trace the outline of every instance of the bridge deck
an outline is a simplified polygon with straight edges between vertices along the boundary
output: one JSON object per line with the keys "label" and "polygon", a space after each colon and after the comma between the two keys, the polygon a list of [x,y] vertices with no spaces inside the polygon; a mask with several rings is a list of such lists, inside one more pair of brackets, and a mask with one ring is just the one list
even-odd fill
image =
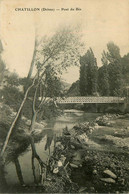
{"label": "bridge deck", "polygon": [[83,97],[71,97],[61,98],[57,98],[57,101],[56,102],[60,104],[64,104],[79,103],[124,103],[126,98],[124,97],[111,97],[113,96],[106,97],[102,96],[104,97],[91,97],[89,96],[85,97],[81,96]]}

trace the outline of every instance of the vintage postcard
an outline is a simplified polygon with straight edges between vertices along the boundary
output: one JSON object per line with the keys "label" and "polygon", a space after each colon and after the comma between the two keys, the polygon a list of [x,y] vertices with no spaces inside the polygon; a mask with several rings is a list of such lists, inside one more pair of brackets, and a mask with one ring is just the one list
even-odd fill
{"label": "vintage postcard", "polygon": [[0,193],[129,193],[129,0],[15,0],[1,0],[0,3]]}

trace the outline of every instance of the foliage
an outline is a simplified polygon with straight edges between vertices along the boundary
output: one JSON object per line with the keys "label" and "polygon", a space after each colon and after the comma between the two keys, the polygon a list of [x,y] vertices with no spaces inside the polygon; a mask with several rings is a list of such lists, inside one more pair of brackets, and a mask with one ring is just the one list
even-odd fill
{"label": "foliage", "polygon": [[61,114],[61,112],[57,107],[54,102],[55,101],[50,101],[50,102],[45,104],[42,106],[38,115],[38,119],[40,120],[51,119],[54,117],[56,117]]}
{"label": "foliage", "polygon": [[[27,89],[24,88],[24,96],[14,119],[10,127],[3,145],[1,153],[2,158],[9,142],[10,136],[19,125],[19,122],[21,119],[23,108],[27,100],[29,92],[33,87],[34,89],[32,107],[32,115],[31,124],[29,129],[32,131],[34,130],[34,126],[37,119],[37,116],[39,113],[44,104],[46,103],[47,95],[48,94],[46,88],[51,85],[49,84],[56,80],[57,82],[56,75],[57,75],[62,72],[62,69],[64,69],[70,65],[73,64],[78,64],[75,60],[79,58],[79,49],[81,45],[79,43],[77,36],[77,32],[75,32],[71,31],[71,28],[64,28],[66,29],[62,29],[50,38],[45,39],[43,40],[43,44],[39,44],[39,50],[35,50],[37,49],[37,45],[35,43],[35,46],[29,72],[28,75],[27,79],[28,81],[31,77],[34,66],[35,63],[37,70],[37,71],[30,85],[29,86],[27,81]],[[34,179],[34,183],[37,184],[36,172],[35,171],[35,158],[38,162],[40,167],[41,173],[41,180],[45,178],[46,178],[45,172],[46,170],[46,166],[38,154],[36,150],[36,149],[33,136],[30,136],[30,141],[32,152],[32,159],[31,157],[33,175]],[[54,91],[50,92],[49,91],[49,95],[55,95]],[[19,168],[20,176],[22,177],[20,169]],[[50,71],[47,73],[48,68]],[[39,97],[41,97],[41,100],[39,100]]]}
{"label": "foliage", "polygon": [[[53,35],[48,37],[43,37],[40,41],[36,40],[35,48],[36,52],[35,53],[35,57],[33,57],[35,66],[37,71],[35,77],[34,85],[30,90],[28,96],[32,98],[33,98],[33,103],[32,107],[33,113],[39,113],[37,114],[38,116],[41,108],[43,114],[45,112],[47,99],[49,97],[54,98],[58,96],[62,96],[64,94],[62,93],[63,89],[60,80],[60,74],[62,73],[63,69],[65,69],[70,65],[77,65],[79,61],[80,52],[82,47],[83,47],[82,43],[80,41],[80,36],[77,28],[75,28],[68,26],[70,27],[63,27],[62,29],[58,29]],[[25,79],[20,81],[24,84],[24,91],[26,91],[26,89],[33,81],[33,79],[27,78]],[[46,117],[45,114],[44,117]],[[48,105],[47,108],[48,110]]]}
{"label": "foliage", "polygon": [[120,51],[119,47],[112,42],[109,42],[107,45],[107,52],[103,51],[102,55],[102,59],[103,66],[99,68],[99,74],[98,78],[99,82],[98,81],[99,89],[99,93],[104,96],[104,95],[117,96],[122,96],[123,94],[123,78],[122,65],[121,60]]}
{"label": "foliage", "polygon": [[13,111],[17,111],[22,100],[23,96],[22,92],[19,91],[16,87],[4,86],[2,90],[0,92],[3,99],[4,103],[8,105],[12,108],[15,110]]}
{"label": "foliage", "polygon": [[88,87],[87,78],[87,73],[88,75],[87,70],[87,64],[85,64],[82,62],[82,58],[80,58],[80,64],[81,62],[80,71],[80,77],[79,81],[80,91],[81,96],[84,96],[88,94],[87,87]]}
{"label": "foliage", "polygon": [[123,92],[123,78],[120,65],[118,64],[109,64],[108,70],[109,68],[109,78],[110,94],[112,96],[122,96]]}
{"label": "foliage", "polygon": [[97,91],[97,71],[98,69],[96,59],[93,52],[91,48],[90,48],[85,55],[80,58],[80,65],[81,63],[80,70],[80,92],[82,96],[90,95],[94,95]]}
{"label": "foliage", "polygon": [[11,73],[8,71],[8,76],[7,74],[4,78],[4,82],[6,83],[6,86],[10,87],[19,86],[19,78],[17,74],[15,72]]}
{"label": "foliage", "polygon": [[108,67],[105,65],[103,65],[103,66],[99,68],[98,73],[98,84],[99,92],[101,96],[109,96],[109,91],[110,93],[109,88],[109,80]]}
{"label": "foliage", "polygon": [[124,76],[123,75],[124,82],[124,86],[126,86],[124,87],[129,86],[129,52],[128,54],[123,56],[121,59],[122,68],[122,72]]}
{"label": "foliage", "polygon": [[113,96],[121,96],[123,93],[123,80],[122,71],[121,60],[120,51],[119,47],[112,42],[111,42],[107,44],[108,51],[107,53],[107,57],[109,64],[108,63],[109,79],[110,95]]}
{"label": "foliage", "polygon": [[37,49],[36,64],[37,68],[40,68],[41,66],[45,67],[44,66],[49,64],[54,67],[57,71],[61,73],[61,71],[69,66],[73,65],[77,65],[79,63],[79,59],[81,52],[82,47],[83,49],[83,45],[80,40],[79,30],[78,28],[74,28],[70,26],[66,27],[62,27],[61,29],[58,29],[52,37],[46,37],[46,36],[41,39],[41,45],[40,43]]}
{"label": "foliage", "polygon": [[61,96],[62,92],[62,87],[61,82],[53,68],[52,69],[50,65],[49,64],[46,68],[45,73],[46,80],[45,81],[45,92],[48,98],[49,97],[56,97]]}
{"label": "foliage", "polygon": [[102,55],[102,59],[101,59],[103,66],[98,69],[98,85],[99,93],[103,96],[109,96],[110,91],[109,90],[109,79],[108,66],[108,62],[105,51],[103,51]]}
{"label": "foliage", "polygon": [[115,46],[114,42],[109,42],[107,45],[108,52],[107,53],[107,58],[109,62],[109,63],[114,64],[115,63],[116,64],[120,63],[121,56],[120,53],[120,49],[116,44]]}

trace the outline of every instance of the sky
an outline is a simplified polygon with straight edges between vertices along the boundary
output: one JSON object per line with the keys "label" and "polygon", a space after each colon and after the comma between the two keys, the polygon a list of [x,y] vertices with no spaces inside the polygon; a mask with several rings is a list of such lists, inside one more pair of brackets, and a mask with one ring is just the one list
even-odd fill
{"label": "sky", "polygon": [[[2,41],[4,49],[3,58],[5,62],[7,67],[12,71],[16,71],[20,76],[27,76],[32,57],[34,47],[35,27],[39,36],[48,35],[55,32],[59,25],[66,24],[81,24],[81,33],[83,36],[83,40],[86,44],[85,51],[90,47],[92,48],[96,58],[97,58],[98,66],[101,66],[101,54],[104,49],[106,49],[106,44],[110,41],[112,41],[120,47],[121,55],[123,56],[129,52],[129,0],[53,0],[13,0],[1,0],[0,9],[0,38]],[[63,73],[63,79],[68,82],[71,83],[75,81],[79,78],[79,67],[70,67],[67,71]],[[15,11],[16,8],[40,8],[40,10],[43,8],[60,9],[60,10],[50,11]],[[69,9],[73,8],[73,11],[62,11],[61,12],[61,8]],[[80,10],[76,10],[77,7]]]}

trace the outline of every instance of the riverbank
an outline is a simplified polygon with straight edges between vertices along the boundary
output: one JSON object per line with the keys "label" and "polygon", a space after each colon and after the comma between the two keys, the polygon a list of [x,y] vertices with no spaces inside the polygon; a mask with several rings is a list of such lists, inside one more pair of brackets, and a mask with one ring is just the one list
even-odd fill
{"label": "riverbank", "polygon": [[[52,128],[49,136],[45,131],[44,136],[40,135],[40,138],[44,144],[41,144],[41,151],[38,150],[38,145],[36,146],[38,151],[40,155],[42,155],[43,150],[43,146],[45,143],[45,149],[49,150],[52,142],[51,156],[49,162],[47,166],[47,178],[42,186],[41,182],[37,185],[32,184],[33,181],[31,177],[31,183],[21,186],[18,184],[8,184],[8,187],[6,188],[6,192],[20,193],[64,193],[62,192],[69,193],[80,193],[84,192],[95,193],[120,192],[127,192],[129,187],[128,183],[129,181],[128,170],[129,172],[128,162],[129,158],[128,155],[129,145],[128,141],[129,135],[129,124],[128,115],[120,115],[112,114],[101,115],[96,118],[96,114],[83,116],[83,111],[75,111],[69,110],[64,111],[64,115],[60,117],[59,124],[59,126],[55,125],[54,128],[62,127],[64,128],[63,133],[57,134],[56,130],[54,137]],[[37,128],[34,132],[42,131],[45,127],[37,123]],[[30,166],[28,166],[27,171],[25,175],[29,176],[28,169],[29,171]],[[24,171],[25,166],[22,166],[22,170]],[[23,158],[24,162],[27,164],[25,158]],[[69,123],[68,127],[66,127],[66,123]],[[37,130],[40,126],[42,130]],[[87,122],[84,122],[88,116]],[[92,115],[92,120],[89,119]],[[47,139],[44,137],[47,135]],[[36,174],[39,176],[39,173]],[[73,116],[72,118],[71,113]]]}
{"label": "riverbank", "polygon": [[[58,177],[59,176],[61,177],[62,170],[67,164],[66,172],[69,176],[72,182],[72,189],[70,192],[83,193],[81,192],[96,193],[109,193],[107,192],[115,193],[117,192],[124,193],[129,191],[129,167],[128,163],[129,159],[129,121],[127,116],[115,115],[109,115],[109,114],[97,118],[93,123],[88,123],[88,122],[74,126],[72,130],[65,129],[62,137],[57,140],[57,147],[55,148],[54,157],[58,161],[54,161],[56,165],[54,167],[52,172]],[[61,157],[65,157],[65,164],[62,163]],[[68,192],[65,188],[64,186],[64,192]],[[49,191],[52,192],[52,190]]]}
{"label": "riverbank", "polygon": [[[6,174],[8,173],[5,168],[7,165],[8,164],[13,163],[15,166],[15,170],[17,173],[18,178],[22,185],[24,185],[24,180],[23,180],[21,167],[19,161],[19,157],[30,149],[30,138],[33,137],[35,143],[41,141],[41,140],[46,134],[45,127],[45,123],[35,123],[34,129],[31,132],[29,129],[31,121],[26,118],[23,115],[22,118],[19,124],[18,129],[19,130],[14,129],[12,133],[8,142],[6,149],[2,158],[0,158],[0,192],[4,192],[10,190],[10,187],[7,180],[6,179]],[[2,150],[8,131],[15,117],[16,113],[17,112],[14,112],[12,108],[11,108],[7,105],[3,103],[0,103],[0,150]]]}

